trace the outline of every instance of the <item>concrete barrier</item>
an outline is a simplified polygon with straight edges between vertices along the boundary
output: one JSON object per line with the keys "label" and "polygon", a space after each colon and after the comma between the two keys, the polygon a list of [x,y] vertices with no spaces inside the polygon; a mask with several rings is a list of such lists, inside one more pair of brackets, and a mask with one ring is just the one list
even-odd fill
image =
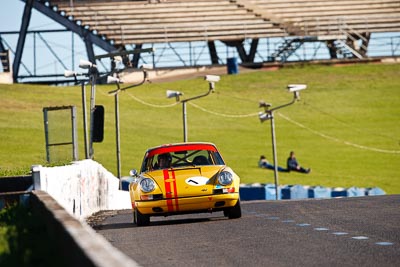
{"label": "concrete barrier", "polygon": [[119,190],[119,179],[117,178],[98,163],[92,160],[84,160],[74,162],[70,165],[53,167],[32,166],[32,173],[35,190],[41,190],[45,191],[58,201],[62,207],[72,215],[81,220],[83,220],[94,213],[103,210],[131,209],[131,204],[129,196],[129,192]]}
{"label": "concrete barrier", "polygon": [[[30,197],[30,207],[33,213],[37,214],[43,221],[46,226],[46,230],[49,236],[49,245],[55,246],[60,255],[57,255],[63,266],[82,266],[107,267],[111,266],[126,267],[132,267],[139,266],[135,261],[128,257],[110,244],[107,240],[97,233],[89,226],[68,213],[57,201],[44,191],[33,191]],[[54,265],[58,265],[56,262]]]}

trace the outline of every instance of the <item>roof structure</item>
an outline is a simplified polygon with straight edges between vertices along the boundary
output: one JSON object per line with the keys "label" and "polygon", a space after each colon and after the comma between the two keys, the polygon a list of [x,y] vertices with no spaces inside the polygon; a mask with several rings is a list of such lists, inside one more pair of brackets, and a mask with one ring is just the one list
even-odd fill
{"label": "roof structure", "polygon": [[[268,61],[277,61],[284,62],[300,47],[307,42],[322,42],[328,49],[332,59],[342,56],[361,59],[366,57],[371,33],[400,32],[400,0],[129,0],[20,0],[26,3],[13,69],[14,80],[16,81],[32,8],[39,11],[77,34],[84,40],[89,60],[95,63],[96,59],[93,49],[93,44],[108,52],[126,51],[128,46],[133,46],[139,50],[146,44],[201,41],[207,43],[211,64],[219,64],[219,57],[214,42],[219,41],[237,50],[242,63],[253,63],[261,38],[284,38],[281,45],[268,57]],[[130,62],[132,67],[138,67],[140,54],[135,54]],[[243,40],[250,40],[250,48],[246,51]]]}

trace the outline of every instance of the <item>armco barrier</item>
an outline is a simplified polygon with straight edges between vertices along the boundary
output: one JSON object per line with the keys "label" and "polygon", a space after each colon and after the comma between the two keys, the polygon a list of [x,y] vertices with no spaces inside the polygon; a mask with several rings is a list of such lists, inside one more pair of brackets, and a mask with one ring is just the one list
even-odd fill
{"label": "armco barrier", "polygon": [[35,190],[43,190],[57,200],[64,209],[77,218],[82,220],[94,213],[103,210],[131,209],[131,204],[129,196],[129,192],[125,191],[119,190],[119,179],[117,178],[98,163],[92,160],[84,160],[74,162],[70,165],[64,166],[52,167],[32,166],[32,173]]}
{"label": "armco barrier", "polygon": [[[32,191],[30,198],[30,207],[33,213],[38,214],[43,221],[50,238],[49,243],[50,246],[55,246],[60,255],[58,255],[61,266],[79,266],[108,267],[112,266],[125,267],[132,267],[139,266],[137,263],[114,247],[100,235],[95,232],[92,228],[72,216],[48,194],[42,191]],[[55,262],[55,266],[60,265]]]}

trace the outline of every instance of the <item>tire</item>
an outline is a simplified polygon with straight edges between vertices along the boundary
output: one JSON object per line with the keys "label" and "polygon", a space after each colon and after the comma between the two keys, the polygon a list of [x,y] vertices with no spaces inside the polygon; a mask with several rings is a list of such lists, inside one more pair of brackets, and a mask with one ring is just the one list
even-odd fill
{"label": "tire", "polygon": [[136,209],[134,209],[133,216],[133,223],[137,225],[138,226],[148,226],[150,223],[150,216],[142,214]]}
{"label": "tire", "polygon": [[240,201],[239,199],[235,205],[235,206],[228,208],[224,210],[224,216],[229,218],[230,219],[236,219],[241,217],[241,210]]}

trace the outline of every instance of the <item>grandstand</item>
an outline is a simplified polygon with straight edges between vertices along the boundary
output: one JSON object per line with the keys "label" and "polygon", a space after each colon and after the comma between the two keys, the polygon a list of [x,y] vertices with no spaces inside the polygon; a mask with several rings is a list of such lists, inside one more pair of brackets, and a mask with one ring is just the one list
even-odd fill
{"label": "grandstand", "polygon": [[[96,62],[93,45],[99,46],[107,52],[128,50],[129,46],[141,48],[152,44],[206,42],[211,65],[223,63],[216,48],[216,42],[221,42],[226,46],[236,50],[241,62],[250,65],[255,62],[256,53],[261,53],[260,38],[281,38],[281,44],[268,55],[265,61],[276,62],[284,62],[306,43],[321,43],[325,45],[331,59],[342,58],[364,59],[368,57],[368,47],[372,33],[400,32],[400,0],[157,0],[20,0],[26,3],[25,14],[29,14],[29,10],[35,9],[76,33],[85,41],[88,57],[91,62]],[[18,76],[18,68],[23,47],[23,40],[21,40],[17,49],[13,68],[15,81]],[[30,19],[23,18],[20,39],[24,39]],[[137,69],[140,59],[140,54],[136,54],[128,63]],[[244,42],[249,43],[247,50]]]}

